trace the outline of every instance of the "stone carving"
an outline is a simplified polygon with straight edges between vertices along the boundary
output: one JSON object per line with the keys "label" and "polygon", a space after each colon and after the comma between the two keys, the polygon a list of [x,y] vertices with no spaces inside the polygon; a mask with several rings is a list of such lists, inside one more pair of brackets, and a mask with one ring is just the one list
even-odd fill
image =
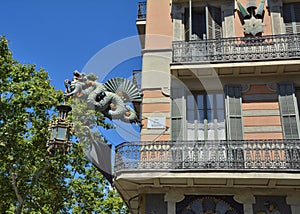
{"label": "stone carving", "polygon": [[141,102],[141,94],[136,86],[128,80],[124,78],[113,78],[109,80],[103,84],[95,81],[96,79],[94,75],[86,75],[77,71],[74,71],[74,76],[72,80],[65,80],[65,85],[67,89],[67,93],[64,94],[64,97],[73,97],[82,99],[86,100],[87,104],[90,109],[94,109],[101,112],[104,116],[110,119],[119,119],[125,122],[134,123],[139,123],[139,120],[136,111],[127,104],[125,103],[131,102],[136,104]]}
{"label": "stone carving", "polygon": [[263,22],[265,0],[261,0],[261,1],[257,9],[256,4],[256,0],[248,0],[246,8],[239,2],[237,2],[237,4],[238,8],[243,20],[242,21],[244,22],[243,26],[242,26],[246,35],[250,35],[254,36],[261,35],[265,26]]}

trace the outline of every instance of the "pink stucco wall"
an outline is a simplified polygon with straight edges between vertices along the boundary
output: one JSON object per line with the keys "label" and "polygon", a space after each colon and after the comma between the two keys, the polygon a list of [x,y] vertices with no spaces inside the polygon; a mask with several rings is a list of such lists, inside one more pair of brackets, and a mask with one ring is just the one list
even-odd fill
{"label": "pink stucco wall", "polygon": [[147,3],[147,14],[146,23],[147,21],[146,30],[146,35],[145,48],[148,49],[160,49],[171,48],[172,40],[172,29],[171,10],[170,1],[168,0],[148,0]]}

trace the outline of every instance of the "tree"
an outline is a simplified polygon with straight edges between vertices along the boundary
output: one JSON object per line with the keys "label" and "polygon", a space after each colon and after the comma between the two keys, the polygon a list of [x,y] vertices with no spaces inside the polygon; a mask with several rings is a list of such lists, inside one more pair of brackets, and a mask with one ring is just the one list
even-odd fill
{"label": "tree", "polygon": [[[0,44],[0,158],[0,213],[70,213],[90,213],[94,212],[103,213],[128,213],[121,199],[97,169],[91,165],[84,156],[84,151],[88,141],[77,141],[73,144],[70,153],[56,152],[52,154],[47,152],[46,144],[49,136],[48,128],[52,114],[56,114],[55,106],[63,101],[62,91],[55,90],[51,85],[47,72],[42,69],[36,70],[36,65],[23,65],[13,59],[11,51],[8,46],[8,40],[4,37],[0,37]],[[88,124],[83,123],[92,115],[85,115],[82,122],[78,121],[74,124],[77,128],[78,136],[84,133]],[[97,125],[104,125],[102,115],[93,115]],[[101,140],[101,135],[95,137]],[[77,111],[84,111],[83,108]]]}

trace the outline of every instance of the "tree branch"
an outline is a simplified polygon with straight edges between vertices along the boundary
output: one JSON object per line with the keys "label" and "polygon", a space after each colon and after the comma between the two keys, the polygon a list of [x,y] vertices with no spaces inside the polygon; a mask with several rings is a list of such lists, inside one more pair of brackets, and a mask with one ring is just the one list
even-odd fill
{"label": "tree branch", "polygon": [[10,168],[9,171],[11,176],[12,184],[13,188],[17,198],[19,205],[17,210],[16,213],[21,213],[22,207],[23,207],[24,199],[21,195],[18,190],[17,184],[17,180],[16,175],[12,168]]}
{"label": "tree branch", "polygon": [[44,169],[45,169],[48,164],[48,161],[47,163],[42,166],[42,167],[37,170],[32,179],[32,181],[29,187],[25,193],[23,197],[22,196],[19,192],[18,190],[17,183],[16,172],[15,174],[11,167],[10,170],[9,169],[11,175],[12,183],[16,196],[18,200],[19,205],[18,206],[17,211],[16,209],[16,214],[21,214],[22,210],[23,207],[27,197],[28,196],[30,195],[30,192],[33,187]]}

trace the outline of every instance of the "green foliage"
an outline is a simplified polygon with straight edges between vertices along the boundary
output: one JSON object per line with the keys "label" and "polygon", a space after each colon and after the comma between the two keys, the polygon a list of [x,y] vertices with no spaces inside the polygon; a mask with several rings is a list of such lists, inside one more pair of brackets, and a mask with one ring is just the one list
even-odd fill
{"label": "green foliage", "polygon": [[[57,91],[51,86],[47,72],[42,69],[36,70],[35,65],[23,65],[14,60],[5,37],[0,37],[0,44],[0,158],[0,213],[68,213],[72,210],[72,213],[128,213],[120,198],[103,177],[87,160],[84,153],[90,139],[79,136],[87,136],[87,130],[91,130],[98,125],[111,128],[103,122],[103,115],[95,115],[85,109],[83,104],[78,103],[78,108],[73,108],[74,130],[80,140],[73,144],[70,152],[66,154],[58,152],[50,155],[46,150],[46,145],[49,135],[48,127],[52,114],[56,111],[54,107],[63,101],[62,91]],[[103,140],[100,135],[93,135],[98,140]],[[80,114],[84,111],[90,114]]]}

